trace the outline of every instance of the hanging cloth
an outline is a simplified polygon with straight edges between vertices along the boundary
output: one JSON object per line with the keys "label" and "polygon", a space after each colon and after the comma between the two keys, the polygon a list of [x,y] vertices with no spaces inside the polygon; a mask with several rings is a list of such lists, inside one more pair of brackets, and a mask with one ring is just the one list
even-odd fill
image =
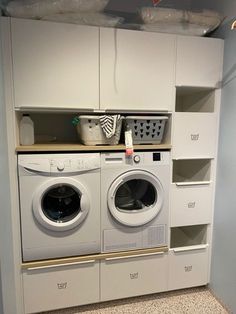
{"label": "hanging cloth", "polygon": [[103,131],[106,137],[106,138],[110,138],[115,134],[117,126],[117,124],[121,118],[121,116],[119,115],[102,115],[104,116],[100,116],[100,124]]}

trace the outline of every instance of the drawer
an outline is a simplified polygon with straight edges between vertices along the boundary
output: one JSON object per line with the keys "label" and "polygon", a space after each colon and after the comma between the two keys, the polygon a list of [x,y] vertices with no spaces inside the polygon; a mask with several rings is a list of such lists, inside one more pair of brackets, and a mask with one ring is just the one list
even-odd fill
{"label": "drawer", "polygon": [[123,298],[159,292],[167,290],[167,274],[168,270],[167,263],[167,254],[158,254],[139,257],[125,257],[114,259],[108,259],[101,262],[101,301]]}
{"label": "drawer", "polygon": [[26,270],[23,274],[23,283],[24,295],[25,313],[33,313],[69,307],[97,302],[99,301],[99,262],[94,262],[92,261],[77,265],[60,266],[38,269]]}
{"label": "drawer", "polygon": [[205,157],[214,157],[216,153],[217,124],[216,115],[215,113],[188,113],[178,112],[174,114],[173,146],[173,159],[178,158]]}
{"label": "drawer", "polygon": [[172,184],[171,191],[171,227],[178,226],[205,224],[211,223],[212,213],[212,207],[213,189],[211,183],[205,185],[202,183],[194,185],[183,185],[176,183],[178,184]]}
{"label": "drawer", "polygon": [[169,273],[168,290],[172,290],[185,288],[204,285],[208,284],[208,263],[209,249],[207,245],[197,245],[190,247],[184,247],[172,249],[169,252]]}

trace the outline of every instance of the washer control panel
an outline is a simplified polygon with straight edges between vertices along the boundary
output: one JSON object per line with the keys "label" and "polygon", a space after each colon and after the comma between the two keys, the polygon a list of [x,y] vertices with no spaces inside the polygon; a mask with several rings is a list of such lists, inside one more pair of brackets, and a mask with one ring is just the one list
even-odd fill
{"label": "washer control panel", "polygon": [[50,169],[52,173],[63,172],[79,172],[96,169],[100,168],[100,163],[99,159],[92,156],[87,155],[86,157],[81,157],[61,158],[54,158],[50,160]]}

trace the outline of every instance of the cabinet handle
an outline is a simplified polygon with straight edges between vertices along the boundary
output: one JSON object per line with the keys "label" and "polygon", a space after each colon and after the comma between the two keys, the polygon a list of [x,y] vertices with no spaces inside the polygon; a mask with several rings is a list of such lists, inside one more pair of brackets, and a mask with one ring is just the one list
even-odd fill
{"label": "cabinet handle", "polygon": [[175,182],[176,186],[195,186],[206,185],[210,185],[212,181],[195,181],[197,182],[191,181],[193,182]]}
{"label": "cabinet handle", "polygon": [[181,252],[183,252],[198,250],[202,250],[207,248],[208,246],[208,244],[203,244],[205,245],[196,245],[183,247],[175,248],[172,250],[176,253]]}
{"label": "cabinet handle", "polygon": [[141,254],[131,255],[123,256],[115,257],[107,258],[104,260],[109,261],[118,260],[131,258],[144,257],[158,255],[162,255],[166,252],[156,252],[152,253]]}
{"label": "cabinet handle", "polygon": [[58,268],[68,266],[77,265],[88,264],[95,263],[95,260],[88,260],[86,261],[82,261],[70,263],[57,264],[51,265],[49,265],[30,267],[26,269],[30,271],[36,270],[47,269],[54,268]]}

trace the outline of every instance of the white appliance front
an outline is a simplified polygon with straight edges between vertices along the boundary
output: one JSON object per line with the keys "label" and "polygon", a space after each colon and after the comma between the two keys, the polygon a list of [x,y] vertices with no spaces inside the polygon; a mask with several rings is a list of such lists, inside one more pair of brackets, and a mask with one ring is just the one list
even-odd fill
{"label": "white appliance front", "polygon": [[126,157],[124,153],[105,153],[101,154],[101,209],[102,251],[106,252],[121,251],[137,249],[155,247],[166,246],[168,242],[167,235],[169,211],[170,162],[170,156],[169,152],[139,152],[131,157]]}
{"label": "white appliance front", "polygon": [[20,195],[21,229],[22,239],[22,253],[24,261],[28,261],[82,255],[100,252],[100,154],[43,154],[39,155],[18,155],[18,162],[19,183]]}

